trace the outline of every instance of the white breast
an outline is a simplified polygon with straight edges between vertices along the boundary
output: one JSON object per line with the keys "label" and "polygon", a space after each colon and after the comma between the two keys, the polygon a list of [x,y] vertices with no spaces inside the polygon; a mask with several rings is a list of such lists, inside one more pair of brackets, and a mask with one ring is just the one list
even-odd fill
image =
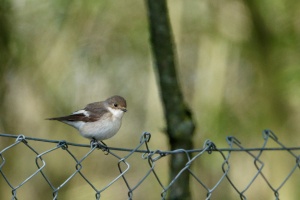
{"label": "white breast", "polygon": [[87,122],[82,126],[79,129],[80,132],[82,136],[83,136],[90,139],[94,138],[97,140],[104,140],[109,138],[115,135],[120,128],[121,124],[121,118],[111,117],[106,117],[106,119],[103,115],[104,119],[102,117],[100,120],[93,122]]}

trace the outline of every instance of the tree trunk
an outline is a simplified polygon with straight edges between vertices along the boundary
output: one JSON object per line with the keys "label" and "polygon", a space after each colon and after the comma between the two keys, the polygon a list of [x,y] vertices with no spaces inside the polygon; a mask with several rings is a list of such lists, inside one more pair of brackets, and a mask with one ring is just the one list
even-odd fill
{"label": "tree trunk", "polygon": [[[175,46],[173,42],[172,33],[168,15],[167,5],[165,0],[146,0],[147,4],[151,44],[155,62],[155,67],[157,71],[157,78],[159,82],[165,117],[167,125],[167,132],[169,139],[169,143],[172,150],[177,149],[193,149],[192,137],[194,132],[195,126],[193,121],[191,112],[184,102],[176,72],[176,66],[174,50]],[[191,199],[189,183],[189,172],[184,172],[175,182],[170,189],[169,199],[174,200],[184,200]],[[180,170],[185,167],[187,160],[186,156],[183,154],[172,154],[170,166],[170,179],[173,180]]]}

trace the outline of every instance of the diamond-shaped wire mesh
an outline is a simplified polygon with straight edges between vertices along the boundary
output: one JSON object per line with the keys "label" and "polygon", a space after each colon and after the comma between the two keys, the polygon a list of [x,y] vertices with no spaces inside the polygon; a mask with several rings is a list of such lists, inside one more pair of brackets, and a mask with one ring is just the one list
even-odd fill
{"label": "diamond-shaped wire mesh", "polygon": [[[99,143],[92,143],[88,145],[71,143],[66,141],[59,141],[28,137],[21,135],[0,134],[0,140],[5,137],[10,138],[16,138],[8,146],[0,147],[0,169],[1,177],[10,189],[12,199],[22,198],[22,194],[17,192],[25,185],[30,184],[37,175],[41,176],[43,181],[48,185],[52,195],[53,200],[59,199],[60,195],[72,180],[79,177],[82,185],[86,185],[93,191],[95,199],[101,199],[102,193],[114,185],[121,185],[127,190],[126,199],[135,199],[135,192],[146,183],[145,182],[152,177],[152,182],[156,182],[162,190],[156,192],[157,199],[166,199],[171,187],[183,173],[189,173],[196,188],[201,188],[205,193],[205,199],[212,199],[217,189],[222,185],[227,184],[239,199],[248,199],[249,192],[254,184],[259,179],[264,183],[273,195],[275,199],[279,199],[281,189],[286,185],[293,175],[298,175],[294,172],[300,167],[299,154],[300,147],[287,147],[281,143],[273,132],[267,129],[263,133],[263,144],[261,147],[249,148],[244,148],[238,140],[234,137],[226,137],[229,148],[219,148],[210,140],[205,141],[202,149],[179,149],[171,151],[155,150],[151,150],[149,143],[151,137],[150,133],[144,132],[140,139],[140,143],[133,149],[107,147]],[[102,150],[104,154],[110,156],[115,159],[117,169],[114,177],[110,177],[108,182],[96,181],[84,171],[86,167],[85,161],[98,152],[97,150]],[[7,156],[7,153],[21,145],[33,153],[36,167],[23,179],[18,178],[8,175],[6,166],[9,159],[17,159],[19,158]],[[284,154],[294,160],[294,163],[290,165],[284,177],[276,184],[272,182],[273,178],[265,172],[266,161],[264,161],[263,154],[268,151],[287,152]],[[184,168],[181,169],[174,178],[167,183],[163,181],[164,177],[158,172],[159,168],[159,162],[168,158],[172,154],[183,154],[188,160]],[[219,168],[220,176],[213,181],[207,181],[202,175],[204,172],[195,163],[205,156],[217,156],[221,160]],[[51,155],[60,150],[68,160],[63,164],[73,166],[72,171],[64,174],[63,181],[57,182],[52,179],[55,174],[49,172],[51,165]],[[248,176],[242,185],[232,174],[232,169],[237,163],[233,158],[233,154],[239,154],[240,162],[245,162],[246,158],[252,161],[253,172],[248,171],[241,172]],[[132,167],[131,163],[137,163],[133,161],[138,153],[141,165],[146,166],[141,175],[137,176],[133,181],[129,172]],[[52,144],[52,147],[42,151],[38,150],[30,144],[33,140],[42,143]],[[82,148],[89,150],[83,155],[77,155],[73,148]],[[267,144],[271,141],[279,147],[268,148]],[[105,176],[106,169],[102,171]],[[246,169],[237,169],[242,171]]]}

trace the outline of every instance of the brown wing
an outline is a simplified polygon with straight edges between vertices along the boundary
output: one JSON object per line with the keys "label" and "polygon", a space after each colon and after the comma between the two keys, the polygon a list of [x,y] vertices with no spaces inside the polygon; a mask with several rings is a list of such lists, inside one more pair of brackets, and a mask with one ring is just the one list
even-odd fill
{"label": "brown wing", "polygon": [[81,113],[79,114],[74,114],[66,116],[61,117],[49,118],[46,120],[50,120],[65,121],[75,121],[92,122],[97,121],[99,118],[95,116],[87,116]]}
{"label": "brown wing", "polygon": [[87,105],[84,109],[73,113],[73,114],[67,116],[51,118],[48,118],[48,120],[67,121],[74,121],[93,122],[99,120],[103,114],[107,113],[107,109],[103,106],[103,102],[94,102],[96,103],[91,103]]}

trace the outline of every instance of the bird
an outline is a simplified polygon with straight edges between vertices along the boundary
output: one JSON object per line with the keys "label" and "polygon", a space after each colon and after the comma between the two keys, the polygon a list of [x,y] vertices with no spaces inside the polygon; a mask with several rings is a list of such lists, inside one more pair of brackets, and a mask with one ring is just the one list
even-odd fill
{"label": "bird", "polygon": [[122,118],[125,112],[127,112],[127,106],[126,101],[122,96],[115,95],[108,98],[104,101],[96,102],[87,104],[83,109],[76,111],[69,115],[60,117],[47,118],[47,120],[55,120],[64,123],[73,127],[78,130],[81,135],[86,138],[91,139],[91,145],[100,141],[105,147],[107,145],[102,141],[112,137],[118,132],[121,126],[122,122]]}

